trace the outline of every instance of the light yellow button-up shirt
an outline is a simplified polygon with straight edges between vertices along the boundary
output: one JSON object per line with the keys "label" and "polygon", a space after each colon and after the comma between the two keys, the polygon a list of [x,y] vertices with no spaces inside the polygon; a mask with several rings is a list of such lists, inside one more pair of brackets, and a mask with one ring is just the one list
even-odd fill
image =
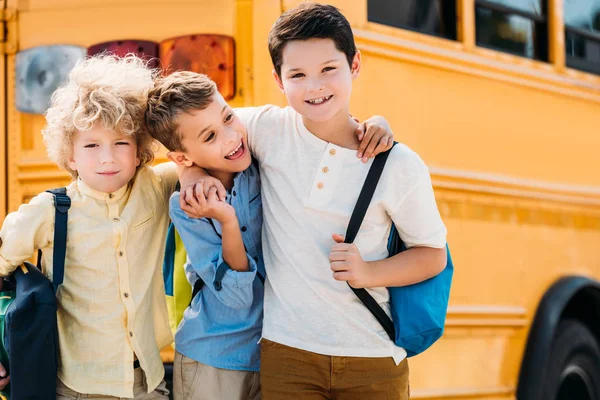
{"label": "light yellow button-up shirt", "polygon": [[[76,392],[133,398],[134,373],[134,353],[146,375],[149,393],[163,380],[164,372],[159,350],[173,340],[169,326],[161,268],[169,219],[168,214],[168,200],[178,181],[174,164],[163,164],[154,168],[142,168],[128,185],[113,193],[103,193],[92,190],[79,180],[69,185],[67,191],[72,203],[68,216],[68,231],[64,281],[57,291],[60,356],[59,379]],[[6,217],[0,235],[3,243],[0,249],[0,275],[10,274],[39,248],[43,251],[43,270],[52,279],[54,220],[53,195],[42,193]]]}

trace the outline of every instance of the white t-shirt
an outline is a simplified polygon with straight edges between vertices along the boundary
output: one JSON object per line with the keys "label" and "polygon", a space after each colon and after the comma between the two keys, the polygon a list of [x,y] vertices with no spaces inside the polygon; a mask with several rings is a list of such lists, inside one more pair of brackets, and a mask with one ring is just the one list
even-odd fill
{"label": "white t-shirt", "polygon": [[[334,242],[331,236],[334,232],[343,235],[372,161],[366,164],[356,157],[356,151],[334,145],[317,138],[306,129],[299,114],[289,107],[264,106],[236,111],[248,127],[250,148],[260,164],[263,208],[263,252],[268,279],[265,288],[263,338],[289,346],[325,355],[364,357],[393,357],[398,364],[406,355],[404,349],[395,346],[379,323],[344,282],[334,280],[330,268],[329,255]],[[437,208],[427,167],[417,154],[404,145],[398,143],[391,153],[355,242],[364,260],[370,261],[388,258],[387,241],[393,219],[406,246],[445,247],[446,231]],[[386,288],[373,288],[368,291],[389,314],[389,296]]]}

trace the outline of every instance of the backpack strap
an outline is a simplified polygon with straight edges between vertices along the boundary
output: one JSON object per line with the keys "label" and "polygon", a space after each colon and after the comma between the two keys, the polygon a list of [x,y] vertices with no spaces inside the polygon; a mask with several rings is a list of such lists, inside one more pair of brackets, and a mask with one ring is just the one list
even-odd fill
{"label": "backpack strap", "polygon": [[68,212],[71,205],[71,201],[66,192],[66,187],[49,190],[46,191],[54,195],[55,217],[54,241],[53,264],[53,285],[55,294],[64,279],[64,267],[66,254],[67,234]]}
{"label": "backpack strap", "polygon": [[[370,168],[360,193],[349,222],[345,236],[344,243],[352,243],[356,237],[366,213],[384,168],[385,164],[392,149],[391,149],[376,156]],[[382,326],[393,342],[395,339],[395,331],[393,322],[372,296],[363,288],[354,288],[348,283],[349,287],[360,300],[369,310]]]}

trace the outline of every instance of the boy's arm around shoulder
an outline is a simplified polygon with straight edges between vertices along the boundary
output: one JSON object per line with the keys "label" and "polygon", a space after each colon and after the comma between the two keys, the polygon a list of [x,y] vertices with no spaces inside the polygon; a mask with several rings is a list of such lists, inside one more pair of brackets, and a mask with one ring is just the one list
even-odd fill
{"label": "boy's arm around shoulder", "polygon": [[2,226],[0,233],[0,275],[5,276],[10,275],[16,268],[33,255],[36,249],[45,248],[52,242],[54,229],[54,212],[53,195],[45,192],[36,196],[27,204],[21,205],[18,210],[7,215]]}
{"label": "boy's arm around shoulder", "polygon": [[198,219],[188,217],[179,206],[179,193],[175,193],[170,200],[170,214],[175,227],[185,246],[191,266],[199,277],[205,282],[207,288],[226,306],[237,309],[250,307],[253,302],[253,284],[257,270],[255,261],[247,253],[248,271],[234,271],[225,261],[223,255],[223,242],[208,219],[204,218]]}

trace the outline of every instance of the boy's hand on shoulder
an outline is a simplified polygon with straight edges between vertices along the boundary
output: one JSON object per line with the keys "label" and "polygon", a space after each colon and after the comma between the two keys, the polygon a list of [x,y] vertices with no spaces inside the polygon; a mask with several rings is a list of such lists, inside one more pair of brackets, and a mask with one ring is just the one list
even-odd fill
{"label": "boy's hand on shoulder", "polygon": [[330,267],[333,272],[334,279],[340,281],[347,281],[353,288],[360,288],[369,287],[371,272],[369,264],[363,260],[356,245],[344,243],[344,236],[337,234],[333,234],[332,237],[336,243],[332,248],[329,257],[330,263]]}
{"label": "boy's hand on shoulder", "polygon": [[0,390],[3,390],[10,382],[10,376],[7,376],[7,374],[5,368],[0,363]]}
{"label": "boy's hand on shoulder", "polygon": [[[208,194],[204,196],[204,182],[199,182],[197,185],[188,187],[185,192],[180,195],[180,206],[182,206],[182,210],[192,218],[207,218],[216,219],[222,226],[236,219],[237,217],[233,207],[225,201],[219,200],[217,193],[217,187],[211,186],[208,190]],[[182,204],[184,201],[186,204],[184,209]],[[188,208],[190,212],[186,211]]]}
{"label": "boy's hand on shoulder", "polygon": [[197,209],[190,205],[194,200],[197,204],[199,198],[207,199],[210,191],[214,187],[216,190],[217,198],[222,201],[225,201],[226,195],[226,190],[220,180],[209,176],[206,176],[182,190],[180,190],[180,208],[191,218],[202,218],[207,216],[198,214]]}
{"label": "boy's hand on shoulder", "polygon": [[373,116],[361,124],[359,126],[356,131],[360,144],[357,153],[357,157],[362,159],[363,162],[367,162],[371,158],[382,152],[389,150],[392,146],[394,141],[394,134],[386,119],[380,116]]}

